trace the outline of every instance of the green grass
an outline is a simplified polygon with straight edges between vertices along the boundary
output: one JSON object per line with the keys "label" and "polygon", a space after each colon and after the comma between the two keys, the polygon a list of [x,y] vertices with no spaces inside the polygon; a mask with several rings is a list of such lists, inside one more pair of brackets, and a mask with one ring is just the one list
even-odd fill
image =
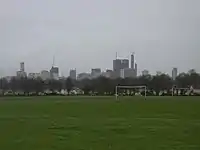
{"label": "green grass", "polygon": [[143,98],[136,97],[119,99],[121,100],[117,103],[113,97],[39,97],[19,98],[16,97],[12,98],[0,98],[0,150],[112,150],[196,150],[200,149],[200,97],[149,97],[145,102]]}

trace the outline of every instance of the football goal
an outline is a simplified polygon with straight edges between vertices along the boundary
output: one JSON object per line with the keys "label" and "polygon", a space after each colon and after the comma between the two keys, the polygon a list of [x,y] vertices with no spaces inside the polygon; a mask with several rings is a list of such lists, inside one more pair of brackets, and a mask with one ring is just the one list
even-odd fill
{"label": "football goal", "polygon": [[189,95],[193,90],[193,88],[192,87],[188,88],[181,88],[173,87],[172,90],[172,96],[178,96],[184,93],[184,94]]}
{"label": "football goal", "polygon": [[116,100],[118,100],[119,96],[132,96],[139,95],[144,96],[145,100],[147,95],[146,92],[147,94],[147,87],[145,86],[116,86],[115,93]]}

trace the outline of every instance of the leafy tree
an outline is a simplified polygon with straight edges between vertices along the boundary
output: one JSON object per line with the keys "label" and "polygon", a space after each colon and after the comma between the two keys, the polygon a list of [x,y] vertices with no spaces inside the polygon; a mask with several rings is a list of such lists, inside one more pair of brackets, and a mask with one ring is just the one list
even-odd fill
{"label": "leafy tree", "polygon": [[69,95],[69,93],[72,89],[74,86],[74,85],[71,78],[68,77],[65,82],[65,85],[68,93]]}
{"label": "leafy tree", "polygon": [[200,88],[200,76],[195,70],[191,70],[187,73],[182,73],[177,77],[175,81],[172,81],[172,80],[169,76],[165,74],[154,76],[149,75],[145,76],[140,76],[136,78],[130,78],[120,79],[122,78],[113,79],[102,77],[90,80],[91,79],[86,79],[79,81],[73,80],[69,78],[60,80],[49,80],[43,81],[43,80],[39,78],[35,79],[21,78],[14,77],[8,82],[5,78],[1,78],[0,81],[0,88],[3,93],[7,91],[12,89],[13,93],[18,92],[24,92],[24,94],[28,95],[33,92],[37,94],[40,92],[44,92],[46,90],[50,90],[53,92],[60,91],[65,88],[68,92],[72,90],[73,86],[79,88],[83,90],[85,94],[89,94],[89,92],[97,93],[101,95],[105,94],[114,94],[115,92],[115,86],[120,85],[126,85],[133,86],[142,85],[146,85],[149,90],[153,93],[152,91],[155,91],[157,95],[162,91],[168,91],[169,94],[171,89],[173,85],[177,87],[187,88],[191,86],[195,88]]}
{"label": "leafy tree", "polygon": [[44,87],[45,84],[44,83],[41,78],[36,78],[38,79],[34,80],[34,89],[37,95],[41,92],[43,92],[45,88]]}
{"label": "leafy tree", "polygon": [[176,79],[176,81],[177,87],[186,88],[190,85],[190,75],[185,73],[183,73],[179,74],[179,75]]}
{"label": "leafy tree", "polygon": [[5,91],[8,90],[8,83],[6,79],[5,78],[1,78],[3,79],[0,79],[0,88],[2,92],[2,95],[4,95]]}
{"label": "leafy tree", "polygon": [[159,75],[153,76],[153,77],[151,81],[151,85],[150,83],[151,89],[153,89],[156,93],[156,95],[159,95],[160,91],[167,90],[171,89],[172,87],[172,81],[170,77],[168,75],[162,74],[163,75]]}
{"label": "leafy tree", "polygon": [[12,78],[11,79],[9,85],[9,87],[13,92],[14,93],[18,91],[19,91],[20,87],[20,82],[18,78],[14,77]]}

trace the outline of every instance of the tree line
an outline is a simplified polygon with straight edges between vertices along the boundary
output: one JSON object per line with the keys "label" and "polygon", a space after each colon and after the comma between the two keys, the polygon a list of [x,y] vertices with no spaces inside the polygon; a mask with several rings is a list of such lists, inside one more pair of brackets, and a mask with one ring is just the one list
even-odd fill
{"label": "tree line", "polygon": [[128,86],[147,86],[148,91],[154,91],[155,95],[158,95],[160,91],[167,91],[168,94],[174,85],[178,88],[187,88],[191,86],[193,86],[193,88],[200,89],[200,74],[196,73],[197,72],[193,72],[191,73],[182,73],[177,76],[176,80],[172,80],[172,79],[169,75],[165,74],[158,75],[152,76],[153,75],[140,76],[136,78],[129,78],[121,79],[123,78],[112,79],[104,77],[100,77],[95,79],[85,79],[80,81],[69,79],[71,78],[56,80],[46,80],[44,81],[40,78],[34,79],[13,77],[9,82],[4,78],[0,78],[0,86],[1,96],[2,94],[3,96],[6,91],[11,91],[14,93],[18,93],[19,91],[24,94],[22,95],[30,95],[30,93],[34,93],[36,95],[40,94],[38,93],[43,93],[47,90],[52,91],[52,93],[58,92],[64,89],[65,90],[69,92],[70,91],[75,87],[80,89],[84,91],[84,94],[95,93],[99,95],[105,95],[105,93],[111,95],[115,94],[115,87],[120,85],[123,86],[123,85]]}

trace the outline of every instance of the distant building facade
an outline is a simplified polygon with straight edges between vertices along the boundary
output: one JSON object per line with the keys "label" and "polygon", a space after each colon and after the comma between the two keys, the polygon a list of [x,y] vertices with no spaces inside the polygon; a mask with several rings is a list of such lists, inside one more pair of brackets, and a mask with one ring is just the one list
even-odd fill
{"label": "distant building facade", "polygon": [[134,58],[134,54],[132,54],[131,57],[131,69],[134,69],[135,59]]}
{"label": "distant building facade", "polygon": [[129,68],[129,60],[127,59],[115,59],[117,60],[113,60],[113,71],[119,71],[121,69]]}
{"label": "distant building facade", "polygon": [[76,70],[75,69],[73,70],[74,69],[70,70],[69,77],[72,79],[76,80]]}
{"label": "distant building facade", "polygon": [[120,70],[123,69],[129,68],[129,60],[127,59],[115,59],[117,60],[113,60],[113,70],[115,73],[116,77],[120,77]]}
{"label": "distant building facade", "polygon": [[131,68],[127,68],[125,69],[121,69],[120,72],[120,78],[132,78],[136,77],[136,70]]}
{"label": "distant building facade", "polygon": [[17,71],[16,74],[17,77],[22,78],[28,77],[27,76],[26,72],[22,71]]}
{"label": "distant building facade", "polygon": [[172,79],[175,80],[176,80],[178,73],[178,69],[177,68],[173,68],[172,71]]}
{"label": "distant building facade", "polygon": [[137,77],[138,66],[136,62],[135,64],[135,70],[134,68],[135,72],[135,77]]}
{"label": "distant building facade", "polygon": [[24,65],[25,67],[24,62],[21,62],[20,65],[20,71],[18,71],[16,72],[16,76],[20,78],[24,78],[27,77],[27,72],[26,74],[25,69]]}
{"label": "distant building facade", "polygon": [[59,78],[59,68],[58,67],[54,67],[52,66],[51,70],[50,68],[50,73],[51,79],[53,79],[58,80]]}
{"label": "distant building facade", "polygon": [[21,72],[25,72],[25,66],[24,62],[21,62],[20,65],[20,70]]}

